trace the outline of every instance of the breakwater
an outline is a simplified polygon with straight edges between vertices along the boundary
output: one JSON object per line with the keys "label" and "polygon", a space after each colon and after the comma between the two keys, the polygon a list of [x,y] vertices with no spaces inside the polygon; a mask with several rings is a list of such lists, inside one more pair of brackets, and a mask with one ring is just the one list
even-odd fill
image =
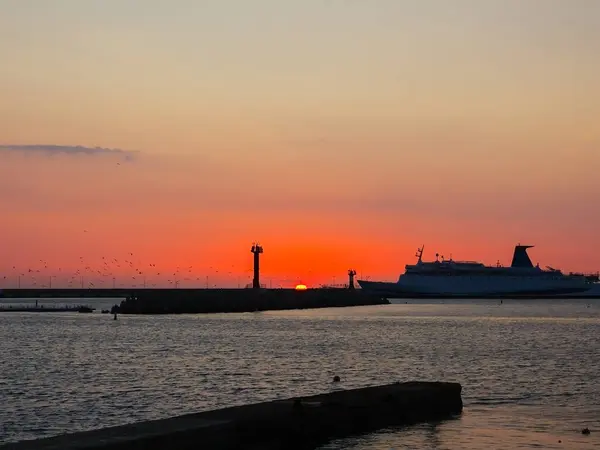
{"label": "breakwater", "polygon": [[46,306],[42,305],[38,306],[36,305],[32,306],[24,305],[26,306],[18,305],[2,305],[0,308],[0,312],[39,312],[43,313],[52,312],[73,312],[90,313],[96,310],[95,308],[88,306],[84,305],[68,306]]}
{"label": "breakwater", "polygon": [[144,289],[120,288],[111,289],[97,288],[9,288],[7,289],[0,289],[0,298],[12,298],[16,299],[31,298],[62,298],[66,299],[75,298],[124,298],[133,293]]}
{"label": "breakwater", "polygon": [[359,289],[324,288],[303,290],[285,289],[158,289],[151,288],[144,289],[59,289],[6,289],[2,291],[1,296],[8,299],[31,298],[37,299],[50,298],[120,298],[125,299],[111,311],[126,314],[163,314],[196,313],[253,312],[258,311],[336,307],[389,304],[388,300],[366,293]]}
{"label": "breakwater", "polygon": [[127,314],[167,314],[190,313],[254,312],[259,311],[355,306],[389,304],[388,300],[367,294],[359,290],[341,289],[309,289],[301,291],[293,289],[196,289],[148,290],[131,293],[119,306],[117,312]]}
{"label": "breakwater", "polygon": [[310,449],[335,438],[345,437],[388,427],[449,418],[462,412],[461,384],[455,383],[429,382],[410,382],[348,390],[342,390],[301,398],[292,398],[198,413],[176,417],[65,435],[1,446],[0,450],[45,450],[56,449],[67,450],[90,449],[123,450],[145,448],[170,448],[185,449],[206,448],[215,449]]}

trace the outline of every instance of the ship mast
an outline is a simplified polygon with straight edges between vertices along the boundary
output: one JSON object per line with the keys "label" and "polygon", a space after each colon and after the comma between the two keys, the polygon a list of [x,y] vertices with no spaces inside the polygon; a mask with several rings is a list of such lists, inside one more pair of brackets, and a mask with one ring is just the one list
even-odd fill
{"label": "ship mast", "polygon": [[422,245],[420,249],[419,247],[415,255],[418,259],[417,264],[419,264],[422,262],[422,258],[424,247],[424,245]]}

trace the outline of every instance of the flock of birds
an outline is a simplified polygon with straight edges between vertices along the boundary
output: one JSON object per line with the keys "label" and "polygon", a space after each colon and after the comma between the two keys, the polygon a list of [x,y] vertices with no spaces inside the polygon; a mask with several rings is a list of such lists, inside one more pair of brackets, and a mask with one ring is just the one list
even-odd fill
{"label": "flock of birds", "polygon": [[[197,268],[192,265],[184,267],[178,265],[176,268],[162,267],[152,262],[143,262],[134,257],[134,253],[130,252],[127,257],[121,259],[102,256],[100,260],[92,261],[80,256],[76,270],[59,267],[52,267],[45,259],[40,259],[36,264],[25,267],[12,266],[12,270],[0,277],[0,287],[10,288],[147,288],[168,287],[173,288],[184,287],[188,288],[245,287],[251,283],[253,269],[246,267],[242,268],[232,265],[225,270],[212,266],[205,268]],[[280,285],[297,281],[289,279],[271,279],[270,283]]]}

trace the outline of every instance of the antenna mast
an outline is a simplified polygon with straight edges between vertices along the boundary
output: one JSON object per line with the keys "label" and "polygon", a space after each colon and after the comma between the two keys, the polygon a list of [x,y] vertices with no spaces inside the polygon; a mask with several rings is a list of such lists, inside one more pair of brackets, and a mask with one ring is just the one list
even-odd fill
{"label": "antenna mast", "polygon": [[422,258],[424,247],[424,245],[422,245],[420,249],[419,247],[415,255],[418,259],[417,263],[421,263],[422,262]]}

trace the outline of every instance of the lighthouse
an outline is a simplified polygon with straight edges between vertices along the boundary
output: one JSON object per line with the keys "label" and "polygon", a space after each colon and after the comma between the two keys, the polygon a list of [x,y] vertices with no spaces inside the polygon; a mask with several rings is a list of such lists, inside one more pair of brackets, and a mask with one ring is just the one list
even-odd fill
{"label": "lighthouse", "polygon": [[263,248],[257,243],[252,245],[251,251],[254,255],[254,261],[253,268],[254,272],[253,283],[253,289],[260,289],[260,256],[263,252]]}
{"label": "lighthouse", "polygon": [[349,281],[348,288],[351,290],[355,289],[354,282],[354,278],[356,274],[356,270],[353,269],[349,269],[348,271]]}

